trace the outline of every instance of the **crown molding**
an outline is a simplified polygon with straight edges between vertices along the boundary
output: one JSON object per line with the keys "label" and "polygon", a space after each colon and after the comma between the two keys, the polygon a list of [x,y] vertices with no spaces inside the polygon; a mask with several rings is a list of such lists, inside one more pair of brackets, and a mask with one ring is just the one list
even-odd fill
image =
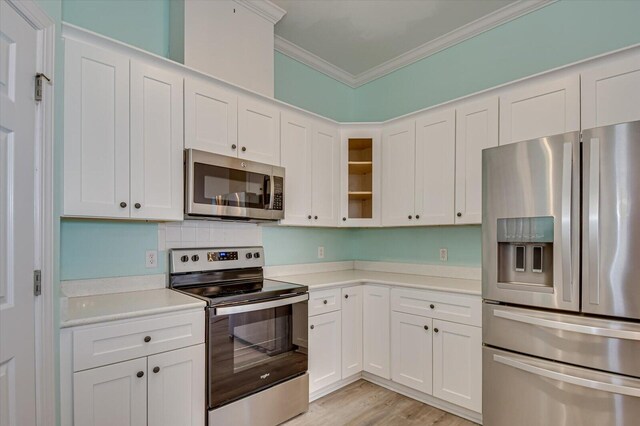
{"label": "crown molding", "polygon": [[441,51],[470,38],[524,15],[546,6],[559,0],[520,0],[499,9],[442,36],[428,42],[366,71],[356,75],[350,73],[291,42],[279,36],[275,35],[275,50],[280,52],[321,72],[351,87],[356,88],[390,73]]}
{"label": "crown molding", "polygon": [[275,25],[286,13],[286,11],[270,1],[264,0],[234,0],[238,3],[262,17],[270,22]]}

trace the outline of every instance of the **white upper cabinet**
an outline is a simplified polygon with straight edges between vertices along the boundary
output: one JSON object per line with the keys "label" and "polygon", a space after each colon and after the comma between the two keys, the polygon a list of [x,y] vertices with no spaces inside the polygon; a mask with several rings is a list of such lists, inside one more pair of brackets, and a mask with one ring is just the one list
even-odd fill
{"label": "white upper cabinet", "polygon": [[383,196],[382,211],[382,224],[388,226],[411,225],[413,221],[415,206],[414,202],[415,182],[415,120],[404,121],[383,129],[382,154],[382,192]]}
{"label": "white upper cabinet", "polygon": [[320,389],[335,383],[341,379],[341,311],[335,311],[324,314],[314,316],[309,318],[309,350],[310,354],[309,361],[309,392],[312,393]]}
{"label": "white upper cabinet", "polygon": [[427,113],[421,116],[416,120],[415,151],[415,225],[445,225],[454,223],[454,191],[456,138],[455,109]]}
{"label": "white upper cabinet", "polygon": [[586,129],[632,121],[640,120],[640,54],[636,51],[633,55],[614,61],[609,61],[605,64],[588,70],[581,74],[581,86],[582,128]]}
{"label": "white upper cabinet", "polygon": [[322,123],[316,123],[313,127],[312,160],[311,172],[312,176],[312,213],[313,217],[312,224],[316,226],[337,226],[338,222],[340,193],[339,191],[340,179],[339,163],[340,159],[340,144],[337,129]]}
{"label": "white upper cabinet", "polygon": [[131,111],[130,142],[131,218],[162,220],[183,220],[183,80],[180,74],[154,67],[138,61],[131,61],[130,105]]}
{"label": "white upper cabinet", "polygon": [[478,224],[482,222],[482,149],[498,146],[498,97],[492,97],[486,99],[463,104],[457,108],[456,113],[455,183],[455,224]]}
{"label": "white upper cabinet", "polygon": [[311,183],[313,133],[311,120],[300,114],[283,112],[281,116],[281,166],[285,168],[285,218],[281,223],[289,225],[310,225],[312,221],[312,181]]}
{"label": "white upper cabinet", "polygon": [[399,383],[427,394],[432,394],[432,319],[394,311],[391,318],[392,350],[392,380]]}
{"label": "white upper cabinet", "polygon": [[184,136],[184,147],[196,149],[231,156],[237,156],[237,119],[238,115],[237,104],[237,94],[222,88],[210,82],[194,78],[186,78],[184,85],[184,123],[185,127]]}
{"label": "white upper cabinet", "polygon": [[564,77],[524,83],[517,86],[500,96],[500,145],[501,145],[580,130],[580,89],[579,74]]}
{"label": "white upper cabinet", "polygon": [[238,102],[238,157],[252,161],[275,165],[280,165],[280,110],[273,104],[265,101],[244,96],[240,96]]}
{"label": "white upper cabinet", "polygon": [[363,355],[363,287],[360,285],[344,288],[341,291],[342,299],[342,377],[347,378],[362,371]]}
{"label": "white upper cabinet", "polygon": [[69,216],[83,216],[117,218],[128,218],[130,214],[129,193],[129,58],[123,55],[72,40],[65,40],[65,78],[64,203],[63,214]]}
{"label": "white upper cabinet", "polygon": [[386,379],[390,379],[390,289],[387,287],[371,285],[363,285],[363,370]]}

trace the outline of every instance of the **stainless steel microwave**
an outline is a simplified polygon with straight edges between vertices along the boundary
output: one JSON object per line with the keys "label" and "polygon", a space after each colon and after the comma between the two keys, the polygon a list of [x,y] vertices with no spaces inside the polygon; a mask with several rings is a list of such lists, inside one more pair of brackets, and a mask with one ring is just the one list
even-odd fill
{"label": "stainless steel microwave", "polygon": [[258,221],[267,221],[283,219],[285,206],[284,191],[285,168],[254,162],[188,148],[185,152],[185,216],[189,218]]}

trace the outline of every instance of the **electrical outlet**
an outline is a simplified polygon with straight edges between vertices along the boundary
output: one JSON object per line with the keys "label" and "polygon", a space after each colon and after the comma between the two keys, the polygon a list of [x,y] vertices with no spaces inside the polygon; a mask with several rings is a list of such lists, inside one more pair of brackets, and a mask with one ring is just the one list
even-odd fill
{"label": "electrical outlet", "polygon": [[146,268],[156,268],[158,264],[157,254],[157,250],[147,250],[146,253],[145,260],[145,264]]}
{"label": "electrical outlet", "polygon": [[318,249],[318,257],[319,259],[323,259],[325,256],[325,248],[323,246],[319,246]]}
{"label": "electrical outlet", "polygon": [[441,248],[440,251],[440,261],[444,262],[448,261],[448,249],[446,248]]}

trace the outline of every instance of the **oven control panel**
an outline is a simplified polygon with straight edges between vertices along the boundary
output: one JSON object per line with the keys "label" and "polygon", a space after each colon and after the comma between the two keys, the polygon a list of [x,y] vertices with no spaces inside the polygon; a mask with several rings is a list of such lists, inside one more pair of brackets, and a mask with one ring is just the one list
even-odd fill
{"label": "oven control panel", "polygon": [[174,249],[170,251],[170,263],[171,273],[180,273],[210,271],[230,269],[264,267],[264,252],[262,247],[245,247],[223,248],[217,247],[212,248]]}

